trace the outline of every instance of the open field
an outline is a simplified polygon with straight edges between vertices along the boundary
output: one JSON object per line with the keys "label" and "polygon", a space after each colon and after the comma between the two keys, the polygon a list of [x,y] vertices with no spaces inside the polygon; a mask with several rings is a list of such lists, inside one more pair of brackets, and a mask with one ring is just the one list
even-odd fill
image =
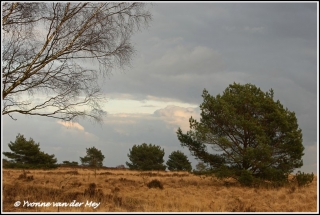
{"label": "open field", "polygon": [[[312,184],[302,188],[292,185],[280,188],[247,188],[231,183],[227,183],[210,178],[203,178],[184,172],[175,172],[149,171],[143,172],[127,170],[107,169],[96,170],[96,178],[93,170],[76,168],[60,168],[53,170],[27,170],[24,175],[22,170],[3,169],[2,212],[9,212],[134,212],[317,212],[317,179],[315,178]],[[148,183],[155,179],[159,180],[164,188],[149,188]],[[18,201],[22,202],[17,208],[13,205]],[[66,204],[58,206],[57,202]]]}

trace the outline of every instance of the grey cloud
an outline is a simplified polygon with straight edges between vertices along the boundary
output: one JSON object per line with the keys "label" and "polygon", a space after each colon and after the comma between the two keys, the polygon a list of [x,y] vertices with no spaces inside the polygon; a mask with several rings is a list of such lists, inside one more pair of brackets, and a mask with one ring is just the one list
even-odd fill
{"label": "grey cloud", "polygon": [[[200,105],[202,101],[201,93],[205,87],[211,95],[221,94],[226,87],[234,82],[243,84],[250,83],[257,85],[264,91],[273,88],[276,98],[290,110],[295,112],[302,131],[305,147],[317,147],[317,65],[317,3],[175,3],[155,3],[151,11],[154,16],[149,28],[135,34],[132,41],[137,50],[131,66],[124,71],[116,70],[103,84],[103,91],[109,99],[132,99],[143,101],[152,98],[164,101],[177,101]],[[134,144],[145,142],[160,144],[172,150],[180,147],[173,129],[175,125],[168,122],[169,117],[155,115],[143,115],[126,118],[109,114],[106,119],[113,123],[94,126],[84,121],[80,123],[88,133],[93,135],[94,143],[102,147],[107,155],[107,162],[111,165],[119,165],[125,159],[130,147]],[[41,142],[46,149],[57,150],[57,155],[68,158],[77,159],[89,144],[76,130],[64,131],[55,121],[34,117],[20,117],[18,122],[11,122],[9,117],[4,117],[4,143],[14,139],[17,132],[24,132],[37,141]],[[316,162],[316,155],[308,150],[307,155],[306,166]],[[165,109],[161,111],[168,113],[174,109]],[[65,150],[59,150],[59,147],[65,148],[70,147]],[[79,146],[71,151],[74,145]],[[108,102],[105,107],[108,112]]]}
{"label": "grey cloud", "polygon": [[[200,101],[195,99],[199,94],[199,89],[208,85],[215,86],[221,81],[210,76],[214,73],[221,72],[226,76],[231,76],[228,81],[224,84],[224,88],[234,81],[238,82],[237,77],[232,77],[230,72],[244,73],[248,76],[260,77],[260,81],[256,82],[258,86],[264,83],[264,76],[284,77],[292,80],[316,95],[316,48],[316,23],[314,17],[315,11],[309,9],[307,4],[285,4],[281,6],[277,3],[273,4],[206,4],[155,4],[154,8],[155,14],[154,21],[148,31],[143,32],[135,37],[138,53],[133,62],[133,67],[124,74],[115,74],[107,84],[106,92],[129,92],[141,95],[146,94],[159,97],[170,97],[189,102],[191,97],[194,103]],[[290,26],[297,22],[303,22],[304,24],[292,26],[297,31],[309,32],[308,36],[297,37],[289,33],[285,35],[277,33],[279,23],[286,23]],[[234,31],[228,33],[225,29],[227,25],[233,27]],[[195,54],[198,48],[203,48],[202,53]],[[298,30],[302,27],[308,26],[309,30]],[[205,26],[194,24],[203,22]],[[282,9],[286,11],[292,11],[292,13],[282,12]],[[198,36],[194,38],[189,37],[194,34]]]}

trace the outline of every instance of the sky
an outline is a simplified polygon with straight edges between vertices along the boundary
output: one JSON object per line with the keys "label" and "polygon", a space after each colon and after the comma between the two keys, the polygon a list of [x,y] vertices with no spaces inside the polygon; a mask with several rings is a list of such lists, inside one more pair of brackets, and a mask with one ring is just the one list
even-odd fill
{"label": "sky", "polygon": [[79,158],[86,155],[86,148],[95,147],[101,151],[105,157],[103,162],[104,166],[115,167],[129,161],[128,154],[133,145],[139,145],[143,143],[158,145],[165,150],[164,162],[173,151],[179,150],[189,157],[194,169],[198,162],[188,149],[181,146],[175,131],[180,127],[184,133],[189,130],[189,117],[200,119],[200,105],[203,101],[201,96],[204,88],[208,90],[209,94],[215,96],[222,93],[230,84],[237,83],[243,84],[250,83],[255,85],[265,92],[273,89],[275,98],[291,111],[295,112],[299,126],[302,130],[304,147],[303,166],[299,171],[308,172],[318,172],[318,74],[318,7],[317,3],[211,3],[155,3],[150,8],[153,18],[148,28],[134,34],[131,41],[136,50],[130,67],[123,71],[114,70],[104,83],[102,88],[107,100],[103,107],[107,114],[100,125],[87,120],[81,120],[72,124],[52,118],[14,114],[16,121],[7,116],[2,116],[2,151],[10,151],[7,144],[14,141],[18,133],[23,134],[26,139],[33,138],[40,146],[41,151],[55,155],[59,164],[66,160],[80,162]]}

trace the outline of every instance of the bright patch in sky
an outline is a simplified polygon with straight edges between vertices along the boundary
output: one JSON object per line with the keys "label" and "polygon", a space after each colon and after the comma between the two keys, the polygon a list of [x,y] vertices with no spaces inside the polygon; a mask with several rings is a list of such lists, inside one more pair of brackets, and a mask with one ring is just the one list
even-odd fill
{"label": "bright patch in sky", "polygon": [[156,110],[165,108],[166,107],[171,105],[176,106],[187,108],[195,108],[199,106],[199,105],[192,104],[172,101],[172,102],[163,101],[149,100],[137,101],[139,100],[132,100],[128,99],[124,100],[120,100],[112,99],[113,100],[109,100],[105,106],[108,113],[108,114],[127,113],[134,113],[151,114],[155,112]]}
{"label": "bright patch in sky", "polygon": [[66,127],[71,128],[75,128],[83,131],[84,129],[85,128],[78,123],[74,122],[69,122],[59,121],[56,123],[58,123]]}

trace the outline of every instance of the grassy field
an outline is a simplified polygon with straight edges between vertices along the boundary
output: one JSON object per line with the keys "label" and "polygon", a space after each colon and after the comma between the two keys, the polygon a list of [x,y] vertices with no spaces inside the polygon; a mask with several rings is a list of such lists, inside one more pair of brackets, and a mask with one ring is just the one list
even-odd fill
{"label": "grassy field", "polygon": [[[317,212],[317,181],[316,177],[311,185],[301,188],[295,185],[278,188],[252,188],[242,187],[237,184],[223,182],[209,177],[203,178],[184,172],[162,172],[152,171],[142,172],[123,169],[97,170],[96,175],[94,171],[89,169],[67,168],[60,168],[53,170],[33,170],[27,171],[8,169],[3,169],[2,212],[9,212]],[[151,181],[155,181],[155,188],[149,188]],[[18,207],[18,200],[21,204]]]}

